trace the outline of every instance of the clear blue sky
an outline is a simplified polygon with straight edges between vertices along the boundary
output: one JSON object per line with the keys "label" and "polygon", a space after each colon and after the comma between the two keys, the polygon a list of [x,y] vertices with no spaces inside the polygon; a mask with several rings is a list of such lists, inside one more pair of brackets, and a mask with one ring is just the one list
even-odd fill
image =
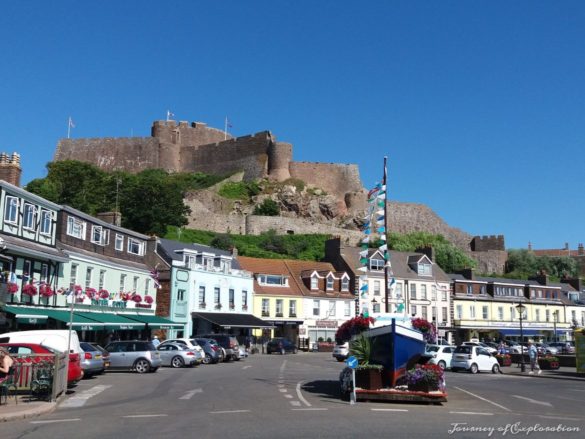
{"label": "clear blue sky", "polygon": [[71,137],[149,136],[152,121],[165,118],[169,108],[178,120],[201,121],[222,129],[226,115],[232,122],[231,134],[238,136],[265,130],[294,145],[294,160],[359,164],[363,184],[369,188],[381,179],[383,155],[389,156],[389,199],[426,204],[451,225],[472,234],[505,234],[507,248],[525,248],[530,240],[535,248],[561,248],[567,241],[572,249],[585,240],[584,168],[585,164],[585,1],[390,1],[362,2],[310,0],[280,1],[70,1],[47,2],[38,0],[4,2],[0,16],[0,151],[21,153],[24,170],[22,184],[44,176],[59,139],[66,136],[69,115],[76,123]]}

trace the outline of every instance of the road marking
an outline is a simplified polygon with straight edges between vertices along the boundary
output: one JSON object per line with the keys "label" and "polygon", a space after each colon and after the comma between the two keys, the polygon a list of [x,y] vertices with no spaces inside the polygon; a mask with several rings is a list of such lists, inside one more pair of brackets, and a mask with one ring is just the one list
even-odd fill
{"label": "road marking", "polygon": [[196,393],[201,393],[204,391],[200,388],[189,391],[187,393],[178,399],[183,400],[188,400],[192,398]]}
{"label": "road marking", "polygon": [[287,360],[284,360],[280,368],[280,373],[279,378],[282,378],[282,376],[284,372],[284,370],[286,366]]}
{"label": "road marking", "polygon": [[282,388],[286,387],[285,386],[284,384],[278,384],[277,387]]}
{"label": "road marking", "polygon": [[302,406],[301,405],[300,401],[288,401],[292,404],[291,405],[298,407]]}
{"label": "road marking", "polygon": [[296,409],[290,409],[293,411],[326,411],[329,409],[325,408],[300,408]]}
{"label": "road marking", "polygon": [[296,386],[296,390],[299,400],[301,400],[307,407],[311,407],[311,405],[303,396],[301,390],[301,385],[302,381],[299,381]]}
{"label": "road marking", "polygon": [[140,418],[159,417],[165,417],[169,415],[165,414],[145,414],[143,415],[130,415],[122,416],[122,418]]}
{"label": "road marking", "polygon": [[287,389],[279,389],[280,392],[285,393],[287,392]]}
{"label": "road marking", "polygon": [[242,367],[243,370],[253,367],[249,365],[246,366]]}
{"label": "road marking", "polygon": [[246,413],[251,411],[249,410],[227,410],[225,411],[213,411],[208,413],[213,414],[219,414],[236,413]]}
{"label": "road marking", "polygon": [[376,408],[372,408],[371,411],[391,412],[408,412],[408,409],[392,409]]}
{"label": "road marking", "polygon": [[539,415],[538,417],[546,419],[564,420],[571,421],[580,421],[583,420],[579,418],[563,417],[553,416]]}
{"label": "road marking", "polygon": [[524,397],[517,395],[510,395],[512,396],[519,399],[525,400],[534,404],[543,405],[543,406],[552,407],[552,404],[548,403],[549,402],[535,400],[530,398]]}
{"label": "road marking", "polygon": [[70,422],[79,421],[82,419],[78,418],[75,418],[71,419],[64,419],[54,420],[36,421],[32,421],[29,423],[34,424],[46,424],[51,423],[66,422]]}
{"label": "road marking", "polygon": [[455,411],[451,411],[448,413],[453,414],[457,414],[474,415],[478,415],[491,416],[495,415],[493,413],[481,412],[471,412]]}
{"label": "road marking", "polygon": [[498,407],[506,411],[511,412],[511,410],[501,405],[491,401],[487,399],[480,396],[474,394],[461,388],[458,387],[454,387],[457,389],[472,396],[489,403]]}
{"label": "road marking", "polygon": [[111,387],[111,385],[96,385],[96,386],[81,392],[69,398],[59,405],[59,408],[75,408],[84,406],[90,398],[95,396],[107,389]]}

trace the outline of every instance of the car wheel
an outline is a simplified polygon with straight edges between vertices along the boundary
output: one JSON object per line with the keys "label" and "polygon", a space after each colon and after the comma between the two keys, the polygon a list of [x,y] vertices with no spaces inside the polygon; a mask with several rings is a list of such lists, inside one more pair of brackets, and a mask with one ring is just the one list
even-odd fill
{"label": "car wheel", "polygon": [[285,350],[283,347],[280,352],[282,354],[280,355],[285,355]]}
{"label": "car wheel", "polygon": [[295,354],[297,354],[297,348],[296,347],[294,348],[293,349],[292,353]]}
{"label": "car wheel", "polygon": [[500,368],[499,364],[494,364],[492,368],[492,373],[496,374],[500,372]]}
{"label": "car wheel", "polygon": [[478,368],[477,364],[473,363],[470,368],[470,371],[472,374],[476,374],[478,372]]}
{"label": "car wheel", "polygon": [[176,356],[172,358],[171,362],[171,366],[174,368],[180,368],[184,366],[184,362],[182,358],[178,356]]}
{"label": "car wheel", "polygon": [[142,373],[146,373],[150,371],[150,364],[147,360],[143,359],[142,359],[135,361],[134,367],[135,371],[142,374]]}
{"label": "car wheel", "polygon": [[343,362],[345,360],[341,358],[337,358],[338,363],[339,362]]}
{"label": "car wheel", "polygon": [[206,364],[210,364],[212,360],[210,354],[206,353],[203,359],[203,363]]}
{"label": "car wheel", "polygon": [[445,361],[441,360],[438,362],[438,366],[442,369],[444,370],[446,369],[446,365]]}

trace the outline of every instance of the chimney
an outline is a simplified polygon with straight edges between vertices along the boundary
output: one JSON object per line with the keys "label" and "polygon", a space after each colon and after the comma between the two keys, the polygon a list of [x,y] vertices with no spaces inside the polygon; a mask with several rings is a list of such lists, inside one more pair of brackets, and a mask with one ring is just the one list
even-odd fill
{"label": "chimney", "polygon": [[548,285],[548,281],[549,277],[547,273],[543,270],[541,270],[535,276],[531,276],[530,275],[529,280],[533,280],[544,286]]}
{"label": "chimney", "polygon": [[578,246],[578,250],[577,255],[579,256],[583,256],[585,255],[585,251],[583,243],[579,243]]}
{"label": "chimney", "polygon": [[580,292],[580,290],[581,292],[583,287],[581,279],[577,277],[578,278],[563,278],[561,279],[561,283],[566,283],[570,285],[576,290]]}
{"label": "chimney", "polygon": [[20,164],[20,155],[14,151],[10,157],[9,157],[7,153],[2,152],[0,155],[0,179],[5,181],[15,186],[20,187],[20,181],[22,170]]}
{"label": "chimney", "polygon": [[570,244],[566,243],[565,244],[564,250],[569,250],[569,245]]}
{"label": "chimney", "polygon": [[470,268],[466,268],[461,270],[456,271],[457,274],[461,274],[465,279],[470,280],[474,280],[474,274],[472,269]]}
{"label": "chimney", "polygon": [[234,259],[236,259],[238,256],[238,251],[236,247],[234,245],[231,249],[231,253]]}
{"label": "chimney", "polygon": [[96,213],[96,217],[101,220],[105,222],[116,226],[121,227],[121,213],[119,212],[102,212],[97,214]]}
{"label": "chimney", "polygon": [[528,251],[532,251],[532,245],[530,241],[529,240],[528,247]]}
{"label": "chimney", "polygon": [[433,262],[435,262],[435,254],[434,250],[432,246],[426,246],[419,248],[415,249],[415,252],[424,254]]}

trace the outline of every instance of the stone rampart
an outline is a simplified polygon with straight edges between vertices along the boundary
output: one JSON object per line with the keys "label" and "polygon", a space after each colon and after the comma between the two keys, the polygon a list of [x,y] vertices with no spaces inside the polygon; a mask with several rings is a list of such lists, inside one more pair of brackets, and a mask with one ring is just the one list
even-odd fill
{"label": "stone rampart", "polygon": [[55,161],[70,160],[75,160],[93,164],[106,171],[124,170],[130,172],[139,172],[143,170],[159,167],[159,141],[154,138],[131,137],[133,138],[96,138],[74,139],[61,139],[58,143],[54,158]]}
{"label": "stone rampart", "polygon": [[290,174],[292,178],[296,178],[322,189],[328,193],[336,195],[344,201],[345,193],[359,191],[363,189],[359,174],[359,169],[357,165],[351,164],[319,163],[305,162],[290,162]]}

